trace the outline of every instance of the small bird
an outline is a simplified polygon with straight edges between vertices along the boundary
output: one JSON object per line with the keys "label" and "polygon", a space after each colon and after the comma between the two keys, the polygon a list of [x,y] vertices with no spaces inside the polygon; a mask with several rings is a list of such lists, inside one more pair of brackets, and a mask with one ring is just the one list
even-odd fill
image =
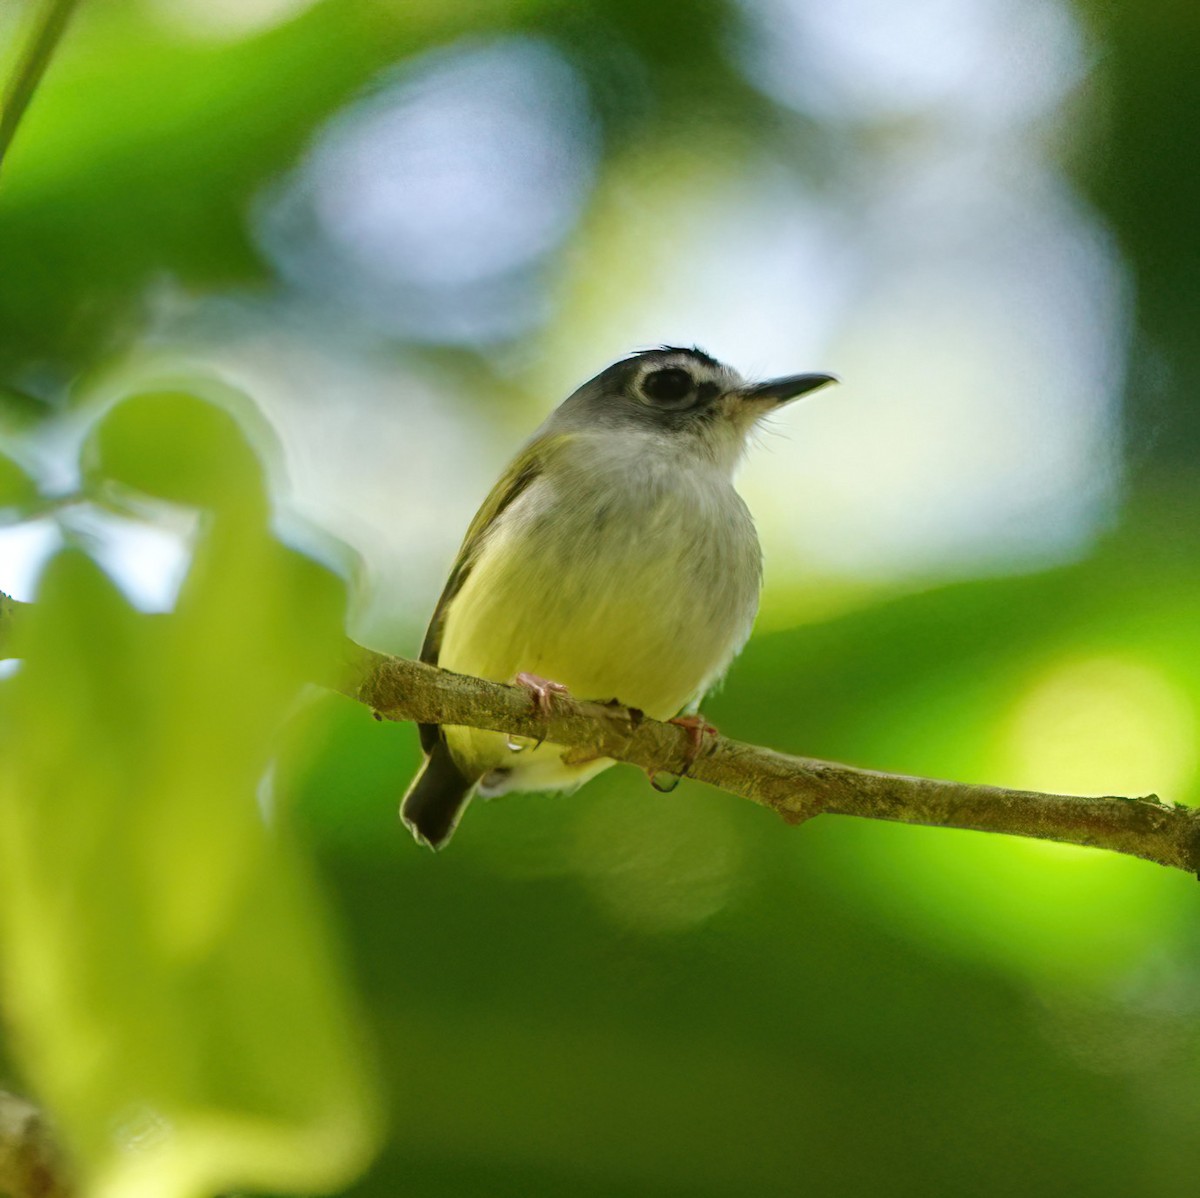
{"label": "small bird", "polygon": [[[552,413],[500,478],[470,525],[428,628],[420,659],[453,671],[527,686],[538,709],[548,713],[555,692],[585,700],[618,701],[659,720],[693,712],[747,640],[757,611],[761,578],[761,551],[752,518],[731,478],[757,420],[788,401],[837,380],[829,374],[809,372],[752,384],[699,349],[665,346],[632,354],[581,386]],[[447,843],[475,792],[489,798],[513,790],[569,790],[613,764],[607,757],[581,761],[556,743],[520,744],[500,733],[459,726],[420,725],[424,763],[402,803],[401,816],[418,841],[438,850]],[[695,730],[702,725],[695,716],[678,720]]]}

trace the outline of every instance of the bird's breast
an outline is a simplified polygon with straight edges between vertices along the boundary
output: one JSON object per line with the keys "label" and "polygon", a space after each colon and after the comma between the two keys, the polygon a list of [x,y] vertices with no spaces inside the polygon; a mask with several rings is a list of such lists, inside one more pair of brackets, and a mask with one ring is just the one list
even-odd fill
{"label": "bird's breast", "polygon": [[492,526],[462,587],[447,609],[439,663],[450,669],[508,681],[522,670],[564,683],[577,698],[619,699],[658,718],[671,717],[717,678],[749,634],[756,608],[760,576],[760,551],[750,515],[728,479],[714,469],[682,467],[670,454],[643,453],[632,458],[612,445],[537,479]]}

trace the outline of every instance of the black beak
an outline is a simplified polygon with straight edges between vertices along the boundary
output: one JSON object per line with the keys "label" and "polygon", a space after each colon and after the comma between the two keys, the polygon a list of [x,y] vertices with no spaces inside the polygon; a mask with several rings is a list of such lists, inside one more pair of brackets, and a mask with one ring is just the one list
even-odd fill
{"label": "black beak", "polygon": [[839,382],[836,376],[823,373],[809,373],[788,376],[753,385],[745,389],[744,394],[747,399],[752,400],[771,401],[778,405],[807,394],[829,384]]}

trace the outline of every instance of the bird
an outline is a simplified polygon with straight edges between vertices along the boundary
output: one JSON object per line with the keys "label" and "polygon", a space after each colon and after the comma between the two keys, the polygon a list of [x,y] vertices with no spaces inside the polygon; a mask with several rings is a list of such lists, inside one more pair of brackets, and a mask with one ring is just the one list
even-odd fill
{"label": "bird", "polygon": [[[511,462],[470,523],[423,640],[421,660],[456,672],[527,687],[537,710],[549,712],[555,694],[623,704],[653,718],[704,727],[696,713],[704,694],[720,679],[749,636],[758,606],[763,561],[753,519],[732,481],[750,432],[761,419],[787,402],[838,380],[830,373],[804,373],[753,383],[697,347],[663,346],[631,353],[583,384],[553,411]],[[519,742],[504,734],[461,726],[422,724],[419,729],[424,761],[401,803],[401,817],[418,842],[436,850],[448,843],[471,799],[515,791],[572,790],[614,762],[606,757],[583,760],[553,742]]]}

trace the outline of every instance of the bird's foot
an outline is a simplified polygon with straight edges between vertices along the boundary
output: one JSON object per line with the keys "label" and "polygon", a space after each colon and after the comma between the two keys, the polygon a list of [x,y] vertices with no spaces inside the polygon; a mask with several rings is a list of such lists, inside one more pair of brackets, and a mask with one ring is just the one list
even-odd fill
{"label": "bird's foot", "polygon": [[[666,722],[680,726],[689,732],[689,748],[682,771],[677,775],[667,774],[663,771],[649,771],[651,785],[662,793],[669,793],[675,789],[681,778],[687,776],[695,762],[703,752],[705,736],[718,736],[718,729],[709,723],[699,714],[674,717]],[[670,780],[669,784],[659,785],[658,774],[664,774]]]}
{"label": "bird's foot", "polygon": [[527,689],[530,693],[534,711],[544,718],[549,718],[552,712],[552,703],[554,695],[569,696],[569,689],[563,684],[543,678],[533,673],[521,672],[516,675],[515,681],[517,685]]}
{"label": "bird's foot", "polygon": [[674,717],[666,722],[682,727],[689,732],[689,751],[685,768],[685,774],[700,755],[703,747],[705,736],[718,736],[718,729],[709,723],[699,714]]}
{"label": "bird's foot", "polygon": [[[569,690],[565,685],[528,672],[521,672],[516,675],[515,684],[530,692],[533,711],[548,723],[552,713],[554,695],[569,697]],[[545,731],[533,745],[536,750],[545,742]]]}

